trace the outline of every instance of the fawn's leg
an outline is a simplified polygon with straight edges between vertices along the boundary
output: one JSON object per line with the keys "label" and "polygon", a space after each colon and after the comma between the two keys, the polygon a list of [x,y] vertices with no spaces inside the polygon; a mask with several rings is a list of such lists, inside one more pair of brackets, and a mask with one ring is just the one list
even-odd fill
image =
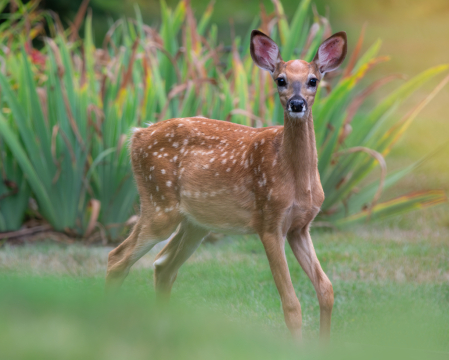
{"label": "fawn's leg", "polygon": [[316,291],[320,307],[320,335],[322,339],[326,340],[330,337],[331,323],[331,317],[334,300],[333,288],[330,281],[324,272],[316,255],[312,241],[307,227],[302,229],[294,230],[287,237],[293,252],[299,263],[312,282]]}
{"label": "fawn's leg", "polygon": [[113,250],[109,253],[106,280],[106,291],[110,292],[119,288],[126,277],[132,265],[151,249],[156,244],[166,239],[172,234],[179,222],[171,221],[167,216],[167,222],[161,226],[161,223],[153,223],[143,220],[144,218],[141,216],[128,238]]}
{"label": "fawn's leg", "polygon": [[286,324],[292,334],[296,339],[301,340],[302,335],[301,330],[302,321],[301,308],[299,301],[295,293],[291,280],[288,266],[285,254],[285,242],[281,235],[266,233],[260,236],[265,249],[273,277],[277,288],[280,295]]}
{"label": "fawn's leg", "polygon": [[184,219],[178,232],[166,245],[155,258],[154,267],[155,267],[154,278],[155,287],[158,294],[159,298],[169,298],[172,286],[176,279],[178,270],[187,259],[193,254],[209,231],[190,222],[186,219]]}

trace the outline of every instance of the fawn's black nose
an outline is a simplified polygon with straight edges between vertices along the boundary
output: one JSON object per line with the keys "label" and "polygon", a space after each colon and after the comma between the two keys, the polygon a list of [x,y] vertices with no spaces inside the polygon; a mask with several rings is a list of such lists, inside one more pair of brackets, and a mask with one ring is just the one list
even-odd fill
{"label": "fawn's black nose", "polygon": [[304,99],[297,99],[294,98],[289,101],[288,109],[289,111],[297,113],[305,111],[306,107],[306,103],[305,103]]}

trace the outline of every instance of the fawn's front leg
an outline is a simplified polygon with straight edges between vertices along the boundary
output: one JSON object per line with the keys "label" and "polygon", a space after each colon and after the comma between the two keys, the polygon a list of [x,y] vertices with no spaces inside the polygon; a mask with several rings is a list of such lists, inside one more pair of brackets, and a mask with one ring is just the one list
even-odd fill
{"label": "fawn's front leg", "polygon": [[331,325],[331,317],[334,300],[334,296],[332,284],[324,272],[316,255],[312,241],[307,227],[289,232],[287,237],[293,252],[299,263],[312,282],[316,291],[320,307],[320,335],[323,340],[328,340],[330,335]]}
{"label": "fawn's front leg", "polygon": [[265,249],[273,277],[277,288],[280,295],[286,324],[292,334],[297,340],[301,340],[302,335],[301,330],[302,322],[301,307],[298,299],[295,293],[291,280],[287,262],[285,255],[285,241],[281,234],[273,234],[265,233],[260,236]]}

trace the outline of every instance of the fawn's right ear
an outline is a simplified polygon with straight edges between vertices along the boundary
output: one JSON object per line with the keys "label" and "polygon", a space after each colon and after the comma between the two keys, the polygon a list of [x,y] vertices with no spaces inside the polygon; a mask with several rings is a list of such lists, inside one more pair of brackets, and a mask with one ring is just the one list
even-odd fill
{"label": "fawn's right ear", "polygon": [[273,74],[276,68],[278,63],[282,61],[280,53],[279,48],[275,42],[269,37],[260,31],[254,29],[251,34],[250,49],[251,56],[256,65],[261,68]]}

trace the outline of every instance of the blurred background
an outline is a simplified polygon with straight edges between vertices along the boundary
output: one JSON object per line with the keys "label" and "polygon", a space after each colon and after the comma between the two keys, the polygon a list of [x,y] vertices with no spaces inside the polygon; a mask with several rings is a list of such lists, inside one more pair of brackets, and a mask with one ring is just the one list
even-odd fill
{"label": "blurred background", "polygon": [[[362,210],[358,222],[371,215],[362,212],[375,206],[379,196],[366,187],[385,173],[371,161],[370,174],[364,172],[360,153],[345,159],[340,166],[331,160],[340,149],[362,145],[372,148],[387,156],[387,173],[391,174],[426,159],[396,181],[384,185],[380,200],[385,201],[405,194],[410,209],[426,204],[444,202],[444,195],[421,193],[430,190],[449,191],[449,169],[447,165],[449,124],[446,107],[449,90],[444,84],[435,85],[445,77],[443,69],[433,70],[384,108],[380,105],[395,91],[414,83],[427,70],[446,63],[449,58],[449,49],[445,44],[448,33],[446,22],[449,12],[449,4],[444,0],[414,1],[386,0],[373,2],[349,0],[338,3],[324,0],[296,2],[292,1],[211,2],[199,0],[180,3],[176,0],[123,2],[94,0],[25,2],[21,5],[4,0],[2,25],[6,31],[2,35],[6,50],[12,43],[17,50],[24,39],[33,64],[46,63],[46,50],[43,34],[53,36],[65,29],[68,51],[72,52],[75,74],[82,82],[84,74],[76,72],[77,59],[85,57],[84,70],[91,60],[96,65],[89,69],[92,77],[89,88],[94,93],[102,88],[101,98],[89,100],[98,107],[95,117],[102,113],[110,123],[104,133],[97,132],[103,145],[96,149],[94,140],[91,154],[94,167],[90,171],[93,191],[83,188],[82,169],[78,168],[76,176],[82,201],[81,209],[70,209],[65,227],[55,220],[50,224],[72,235],[82,234],[89,225],[84,213],[91,211],[91,220],[105,226],[108,240],[122,239],[126,230],[119,236],[120,227],[133,213],[136,206],[136,193],[120,183],[133,184],[127,175],[126,154],[122,149],[112,168],[105,169],[107,163],[114,155],[101,153],[110,151],[132,125],[169,116],[185,116],[197,113],[243,123],[250,121],[248,115],[238,115],[232,111],[245,111],[260,119],[257,126],[283,122],[277,98],[259,106],[267,95],[255,92],[257,74],[248,55],[248,35],[251,27],[264,26],[280,42],[283,53],[295,56],[311,57],[324,34],[344,30],[348,33],[349,51],[355,57],[344,62],[347,69],[329,75],[329,90],[356,69],[363,65],[349,62],[357,59],[369,68],[355,80],[360,83],[335,104],[323,97],[323,105],[315,105],[316,123],[321,175],[325,192],[329,195],[338,190],[323,206],[322,219],[333,224],[343,217],[358,216],[356,210]],[[137,35],[145,37],[140,44],[160,49],[155,53],[164,93],[156,95],[162,88],[154,83],[143,104],[134,103],[125,117],[115,111],[109,112],[108,104],[121,107],[122,98],[115,93],[120,76],[128,79],[120,83],[120,88],[131,102],[132,92],[145,85],[136,81],[142,72],[147,73],[148,61],[140,65],[140,59],[144,56],[143,47],[137,48],[139,63],[134,63],[132,43]],[[192,102],[191,90],[170,94],[185,81],[201,81],[206,75],[213,82],[218,82],[214,99],[207,99],[204,104]],[[447,204],[439,208],[395,218],[392,222],[406,226],[411,223],[428,221],[449,228]],[[197,54],[184,63],[180,58],[191,41]],[[50,170],[46,174],[39,168],[43,176],[51,176],[64,190],[68,183]],[[378,215],[398,213],[406,208],[404,203],[388,204],[393,211]],[[40,87],[46,75],[39,74],[43,69],[36,66],[36,86]],[[113,67],[121,63],[130,67],[128,76],[123,67],[113,75]],[[2,189],[0,184],[0,194],[7,201],[14,201],[7,193],[8,185]],[[206,93],[210,83],[201,87],[195,85],[194,91]],[[121,180],[112,185],[106,183],[107,177],[117,177]],[[404,129],[389,127],[394,123],[408,122]],[[349,170],[344,161],[354,161],[360,164]],[[205,47],[197,42],[200,36],[210,43]],[[388,145],[382,141],[382,131],[389,136]],[[268,80],[263,92],[269,94],[271,86]],[[235,44],[240,59],[230,52]],[[340,131],[338,140],[327,141]],[[235,62],[242,61],[242,74]],[[14,26],[8,26],[8,21],[18,21]],[[42,206],[42,199],[37,199],[37,207]],[[107,215],[106,202],[112,207]],[[175,27],[173,35],[167,27]],[[432,101],[423,100],[431,94]],[[110,199],[111,191],[118,197]],[[177,60],[164,58],[168,54]],[[289,22],[293,32],[288,34]],[[172,65],[178,61],[176,72]],[[226,95],[224,103],[218,99]],[[0,230],[7,227],[0,222]],[[213,109],[206,107],[212,101]],[[109,232],[108,226],[117,227]],[[124,209],[114,209],[122,204]],[[34,28],[27,34],[27,27]],[[345,183],[346,189],[338,189]]]}
{"label": "blurred background", "polygon": [[[328,17],[334,32],[342,30],[348,32],[349,48],[354,48],[363,27],[366,26],[364,49],[368,48],[377,38],[382,40],[380,55],[386,55],[390,57],[389,61],[380,65],[367,75],[368,80],[378,78],[383,74],[402,74],[410,78],[427,68],[449,62],[449,47],[447,43],[449,35],[449,2],[445,0],[381,0],[377,1],[361,0],[330,1],[317,0],[313,2],[320,14]],[[388,163],[390,169],[395,169],[402,164],[411,163],[437,149],[438,153],[412,175],[402,181],[400,187],[407,190],[418,190],[428,187],[449,190],[449,164],[447,160],[449,153],[449,122],[447,104],[449,97],[449,87],[445,87],[430,104],[420,114],[394,149]],[[218,24],[218,40],[229,47],[232,41],[231,26],[236,35],[245,36],[252,21],[263,5],[269,12],[273,11],[274,5],[270,0],[258,1],[230,1],[212,1],[214,11],[211,16],[211,22]],[[117,19],[123,16],[134,16],[136,4],[140,8],[144,21],[153,26],[161,25],[160,2],[155,0],[115,1],[92,0],[89,6],[92,8],[96,43],[100,45],[109,25],[108,19]],[[41,6],[57,12],[65,24],[69,24],[74,19],[82,0],[43,0]],[[412,107],[429,92],[433,84],[428,84],[408,99],[405,107]],[[212,2],[205,0],[191,0],[195,15],[199,17]],[[287,18],[291,19],[298,5],[298,1],[282,0]],[[165,3],[170,7],[176,7],[178,0],[169,0]],[[378,98],[382,98],[383,94],[381,90],[374,95]],[[386,92],[396,84],[392,84],[385,87]]]}

